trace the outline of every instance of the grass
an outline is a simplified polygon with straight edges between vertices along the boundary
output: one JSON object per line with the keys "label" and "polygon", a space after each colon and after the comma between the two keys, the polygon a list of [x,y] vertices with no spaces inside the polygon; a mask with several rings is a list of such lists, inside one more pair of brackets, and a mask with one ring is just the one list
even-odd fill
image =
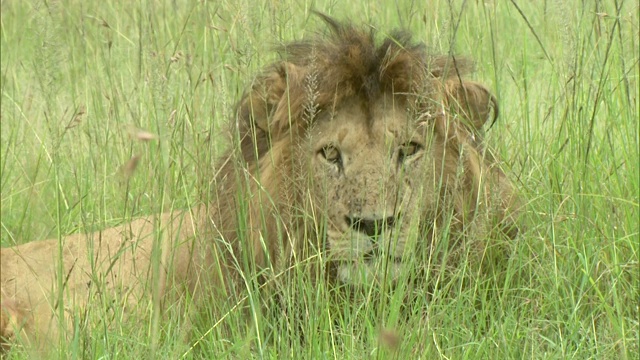
{"label": "grass", "polygon": [[[456,2],[441,1],[411,2],[258,1],[170,2],[36,1],[2,1],[1,28],[1,239],[3,247],[80,231],[103,229],[140,215],[190,206],[207,187],[215,171],[213,164],[226,146],[220,139],[235,102],[256,71],[273,60],[272,46],[308,35],[323,27],[309,12],[311,7],[343,19],[375,24],[381,29],[408,28],[435,52],[465,54],[478,61],[477,78],[495,90],[501,106],[501,117],[489,133],[489,143],[497,150],[526,201],[525,231],[511,248],[505,270],[494,277],[476,277],[473,286],[459,287],[464,270],[447,285],[458,291],[437,293],[406,310],[402,306],[402,291],[356,294],[354,300],[334,299],[326,288],[295,280],[286,286],[282,300],[290,314],[304,308],[305,320],[269,313],[269,301],[250,291],[249,311],[234,309],[219,327],[204,313],[196,331],[198,346],[192,352],[176,335],[181,323],[173,319],[158,332],[152,329],[152,321],[122,322],[87,332],[66,347],[63,358],[117,358],[150,357],[149,344],[156,344],[154,357],[185,358],[515,358],[637,359],[639,355],[639,200],[638,5],[632,1]],[[156,134],[157,141],[136,141],[136,128]],[[14,351],[12,359],[27,356]]]}

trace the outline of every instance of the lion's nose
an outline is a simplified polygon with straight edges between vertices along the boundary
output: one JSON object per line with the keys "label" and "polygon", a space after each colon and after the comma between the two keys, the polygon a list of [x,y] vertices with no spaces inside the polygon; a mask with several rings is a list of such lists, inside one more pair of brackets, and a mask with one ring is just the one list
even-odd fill
{"label": "lion's nose", "polygon": [[374,237],[378,236],[382,233],[384,229],[388,229],[394,226],[395,221],[395,217],[389,217],[382,219],[370,219],[355,217],[350,217],[346,216],[345,219],[351,228],[365,234],[370,237]]}

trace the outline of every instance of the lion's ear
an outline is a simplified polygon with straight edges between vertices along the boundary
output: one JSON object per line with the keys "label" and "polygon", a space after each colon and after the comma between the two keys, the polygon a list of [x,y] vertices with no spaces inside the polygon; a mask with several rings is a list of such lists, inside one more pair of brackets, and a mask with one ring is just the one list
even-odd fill
{"label": "lion's ear", "polygon": [[447,81],[445,88],[445,101],[448,106],[449,110],[454,112],[460,116],[477,130],[481,129],[490,118],[492,123],[497,119],[499,110],[495,96],[485,87],[478,83],[470,81],[460,81],[457,79]]}
{"label": "lion's ear", "polygon": [[243,96],[238,106],[237,111],[238,121],[248,130],[253,128],[262,130],[267,134],[274,135],[275,132],[282,131],[290,125],[291,108],[289,102],[289,95],[292,84],[296,82],[299,71],[297,66],[293,64],[285,62],[281,62],[268,67],[265,72],[256,78],[251,87]]}

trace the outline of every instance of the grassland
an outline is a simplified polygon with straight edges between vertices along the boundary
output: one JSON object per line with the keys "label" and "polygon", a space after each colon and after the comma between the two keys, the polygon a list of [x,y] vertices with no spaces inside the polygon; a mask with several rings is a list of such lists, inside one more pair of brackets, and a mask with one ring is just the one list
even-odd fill
{"label": "grassland", "polygon": [[[242,311],[232,311],[220,327],[204,315],[190,347],[175,336],[181,325],[176,319],[158,329],[150,322],[117,322],[108,328],[93,327],[62,348],[60,358],[294,358],[501,359],[514,358],[637,359],[639,355],[639,212],[640,166],[638,129],[639,7],[634,1],[423,1],[369,2],[240,0],[236,1],[68,1],[1,1],[1,122],[0,177],[2,246],[109,227],[139,215],[187,207],[199,198],[215,171],[214,163],[225,147],[221,134],[244,87],[259,68],[274,60],[273,46],[323,30],[319,20],[309,14],[311,7],[337,17],[372,24],[385,31],[399,26],[410,30],[434,52],[464,54],[478,61],[476,77],[494,89],[501,106],[501,118],[488,133],[488,142],[496,149],[526,202],[525,229],[511,249],[505,270],[494,277],[479,277],[475,285],[416,304],[415,310],[402,308],[402,302],[392,296],[385,307],[365,296],[354,301],[330,301],[325,288],[293,283],[289,297],[303,300],[309,321],[269,315],[262,307],[249,305],[251,322]],[[145,129],[159,138],[153,142],[138,141],[135,129]],[[27,356],[16,350],[11,358]]]}

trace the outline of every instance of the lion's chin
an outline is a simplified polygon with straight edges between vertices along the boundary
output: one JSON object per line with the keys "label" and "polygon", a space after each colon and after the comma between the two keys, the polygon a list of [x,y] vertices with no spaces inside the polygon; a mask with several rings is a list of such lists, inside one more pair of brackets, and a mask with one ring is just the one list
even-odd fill
{"label": "lion's chin", "polygon": [[337,273],[337,277],[340,282],[344,284],[360,286],[368,286],[386,282],[389,283],[395,283],[400,276],[403,267],[401,262],[397,261],[389,261],[385,263],[381,261],[359,261],[338,264]]}

